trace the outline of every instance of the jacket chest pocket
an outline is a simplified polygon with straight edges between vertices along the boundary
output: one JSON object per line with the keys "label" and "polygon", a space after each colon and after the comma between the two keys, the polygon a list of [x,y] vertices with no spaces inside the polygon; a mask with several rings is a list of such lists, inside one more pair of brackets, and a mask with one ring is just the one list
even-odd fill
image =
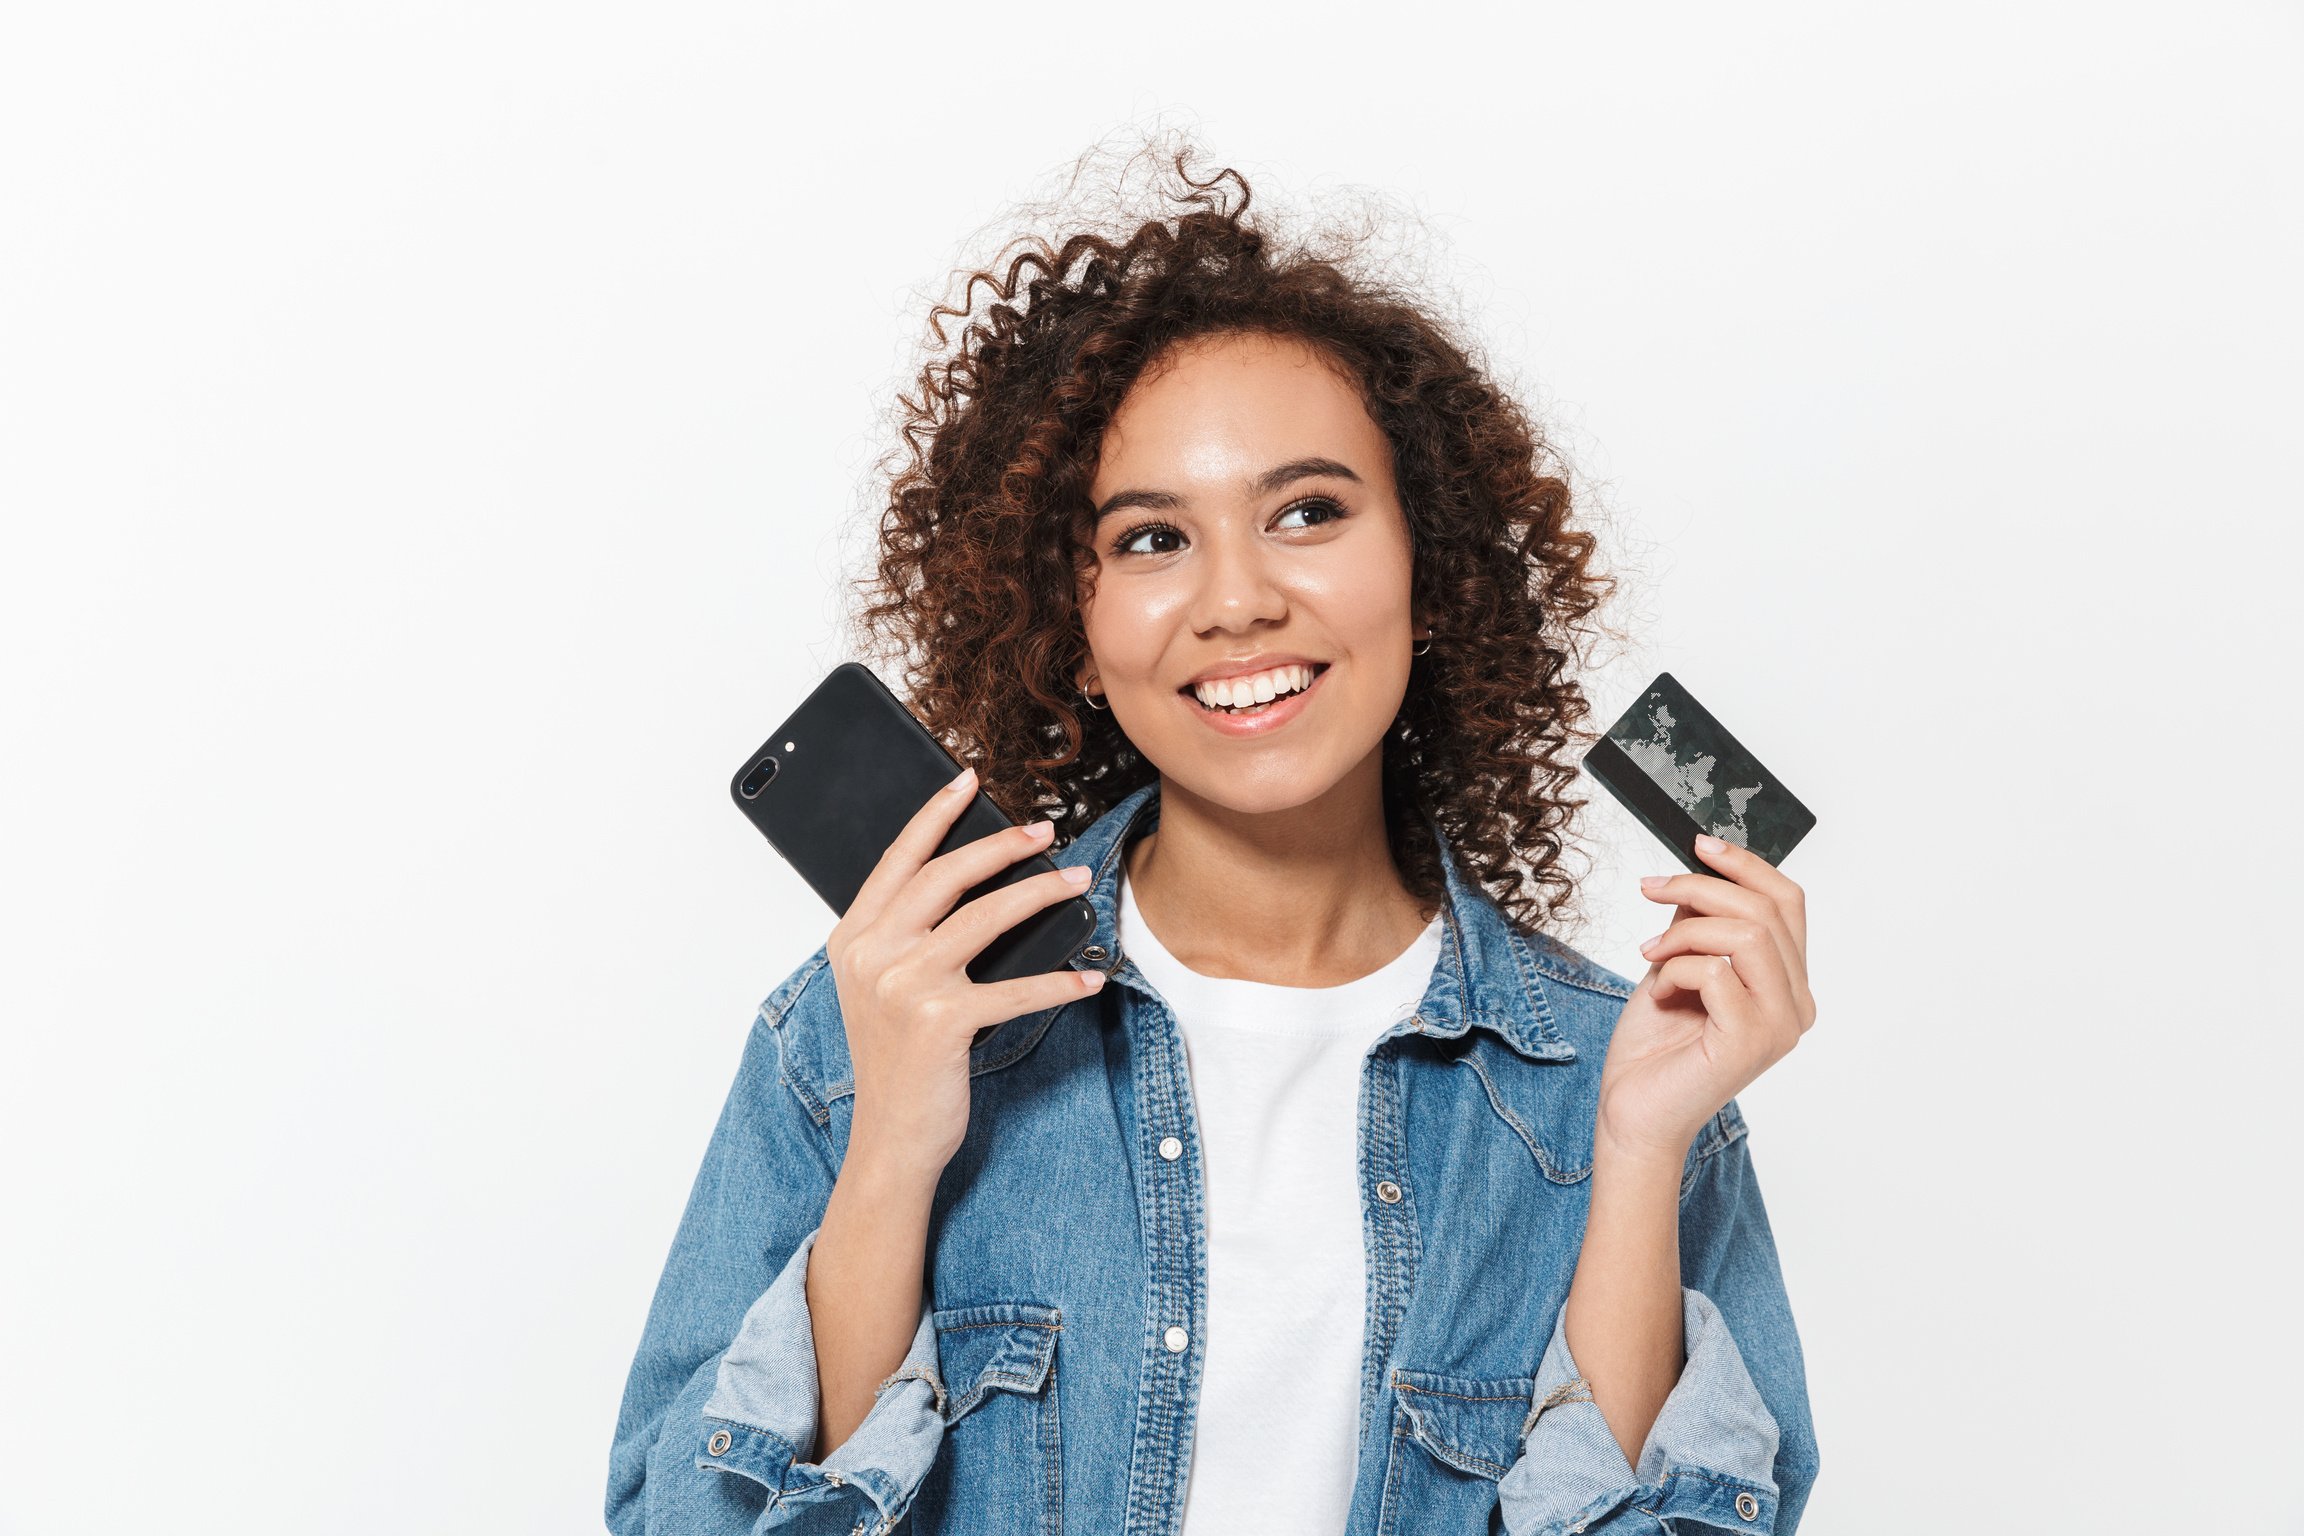
{"label": "jacket chest pocket", "polygon": [[1474,1379],[1397,1368],[1391,1373],[1395,1392],[1393,1435],[1378,1525],[1380,1536],[1425,1532],[1503,1532],[1497,1483],[1518,1457],[1534,1393],[1534,1378]]}
{"label": "jacket chest pocket", "polygon": [[1061,1312],[1054,1307],[1012,1302],[940,1310],[932,1314],[945,1393],[943,1443],[916,1494],[909,1528],[920,1533],[980,1533],[984,1536],[1060,1536],[1062,1508],[1056,1357]]}

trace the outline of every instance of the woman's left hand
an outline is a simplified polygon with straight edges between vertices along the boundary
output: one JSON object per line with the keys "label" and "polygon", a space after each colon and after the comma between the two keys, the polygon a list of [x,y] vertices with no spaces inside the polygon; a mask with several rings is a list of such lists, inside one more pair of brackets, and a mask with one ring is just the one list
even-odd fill
{"label": "woman's left hand", "polygon": [[1675,905],[1675,920],[1641,949],[1652,963],[1617,1020],[1603,1070],[1596,1140],[1625,1154],[1681,1160],[1701,1127],[1751,1081],[1793,1049],[1817,1017],[1806,974],[1804,892],[1756,852],[1707,836],[1698,839],[1697,852],[1719,875],[1689,873],[1643,880],[1645,898]]}

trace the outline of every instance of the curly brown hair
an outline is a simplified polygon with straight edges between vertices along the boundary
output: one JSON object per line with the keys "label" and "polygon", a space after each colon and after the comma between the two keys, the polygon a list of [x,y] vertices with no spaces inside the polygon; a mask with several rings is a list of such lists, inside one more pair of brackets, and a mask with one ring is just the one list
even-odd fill
{"label": "curly brown hair", "polygon": [[1622,637],[1593,617],[1617,585],[1595,567],[1596,536],[1571,524],[1571,495],[1554,445],[1425,301],[1354,260],[1360,244],[1285,243],[1248,216],[1251,188],[1235,168],[1195,177],[1190,146],[1172,153],[1160,189],[1166,212],[1048,239],[1028,234],[929,311],[930,357],[898,402],[900,443],[881,464],[890,488],[879,521],[876,570],[856,583],[867,602],[851,623],[861,651],[893,660],[892,686],[1010,817],[1049,817],[1064,838],[1158,775],[1106,711],[1087,710],[1071,681],[1087,654],[1079,601],[1096,568],[1089,494],[1103,433],[1133,383],[1163,350],[1194,336],[1251,332],[1299,339],[1340,363],[1390,442],[1410,534],[1416,607],[1441,620],[1383,743],[1383,797],[1392,855],[1407,888],[1428,914],[1446,897],[1425,817],[1441,827],[1465,872],[1524,928],[1540,929],[1574,906],[1575,881],[1561,866],[1581,799],[1569,796],[1581,747],[1597,737],[1577,676],[1594,636]]}

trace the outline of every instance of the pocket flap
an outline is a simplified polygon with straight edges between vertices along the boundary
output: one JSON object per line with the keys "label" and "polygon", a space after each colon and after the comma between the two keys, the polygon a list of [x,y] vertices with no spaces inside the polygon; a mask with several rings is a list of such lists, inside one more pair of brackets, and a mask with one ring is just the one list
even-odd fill
{"label": "pocket flap", "polygon": [[932,1314],[938,1342],[939,1364],[947,1394],[945,1415],[947,1423],[958,1420],[992,1390],[1010,1390],[1033,1395],[1043,1389],[1051,1364],[1062,1319],[1058,1308],[1022,1302],[1003,1302],[939,1310]]}
{"label": "pocket flap", "polygon": [[1500,1479],[1518,1457],[1534,1395],[1535,1378],[1475,1379],[1395,1368],[1391,1378],[1413,1437],[1438,1459],[1462,1471],[1492,1479]]}

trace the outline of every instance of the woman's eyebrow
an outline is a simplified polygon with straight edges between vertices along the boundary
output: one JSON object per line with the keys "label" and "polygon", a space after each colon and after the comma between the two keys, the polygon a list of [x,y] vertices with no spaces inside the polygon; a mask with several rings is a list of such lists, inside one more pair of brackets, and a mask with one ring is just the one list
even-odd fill
{"label": "woman's eyebrow", "polygon": [[[1249,497],[1265,495],[1299,479],[1320,476],[1339,478],[1358,484],[1362,480],[1349,467],[1334,459],[1312,456],[1289,461],[1268,469],[1246,481],[1243,488]],[[1115,512],[1135,507],[1173,509],[1183,505],[1183,498],[1172,492],[1157,490],[1125,490],[1113,494],[1095,508],[1094,515],[1098,522]]]}

